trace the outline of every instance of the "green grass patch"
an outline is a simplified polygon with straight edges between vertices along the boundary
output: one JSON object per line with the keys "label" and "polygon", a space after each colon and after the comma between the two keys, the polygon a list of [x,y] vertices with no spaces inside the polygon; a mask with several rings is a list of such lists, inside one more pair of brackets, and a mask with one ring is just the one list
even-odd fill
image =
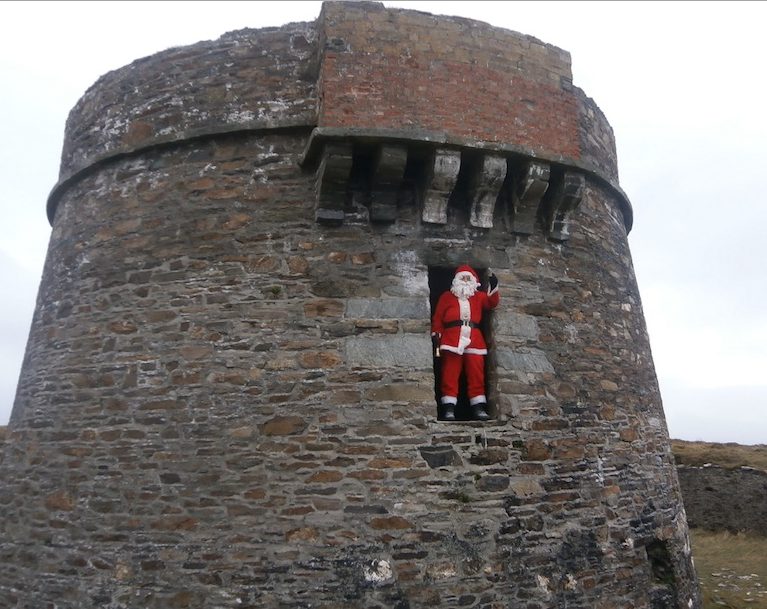
{"label": "green grass patch", "polygon": [[767,609],[767,538],[750,535],[719,532],[710,532],[693,528],[690,532],[694,562],[700,583],[704,609]]}
{"label": "green grass patch", "polygon": [[742,445],[734,443],[691,442],[679,440],[672,440],[672,450],[677,464],[692,466],[702,466],[709,463],[730,469],[746,466],[767,471],[767,445]]}

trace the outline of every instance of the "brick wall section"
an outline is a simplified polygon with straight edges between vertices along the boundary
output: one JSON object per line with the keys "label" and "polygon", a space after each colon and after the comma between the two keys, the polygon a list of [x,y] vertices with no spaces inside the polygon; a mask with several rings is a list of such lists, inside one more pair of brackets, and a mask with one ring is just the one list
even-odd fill
{"label": "brick wall section", "polygon": [[438,17],[414,11],[388,10],[376,3],[326,3],[320,20],[324,50],[320,81],[321,91],[320,126],[423,130],[492,143],[510,143],[538,154],[593,162],[614,167],[614,150],[602,149],[592,158],[581,151],[581,100],[573,89],[569,53],[532,37],[463,18]]}

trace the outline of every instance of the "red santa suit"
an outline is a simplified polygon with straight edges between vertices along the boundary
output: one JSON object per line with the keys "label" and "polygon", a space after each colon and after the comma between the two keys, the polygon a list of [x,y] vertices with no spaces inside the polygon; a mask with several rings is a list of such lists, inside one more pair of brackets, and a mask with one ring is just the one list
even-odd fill
{"label": "red santa suit", "polygon": [[[471,273],[475,290],[472,296],[457,296],[455,292],[460,292],[461,287],[455,287],[440,296],[432,320],[432,336],[439,337],[440,356],[442,361],[441,374],[441,403],[448,407],[447,412],[452,413],[445,418],[453,418],[453,408],[457,401],[460,376],[462,369],[466,376],[468,397],[471,406],[479,408],[480,418],[487,418],[484,408],[486,404],[484,370],[484,357],[487,353],[487,346],[479,326],[484,312],[497,306],[500,298],[497,283],[486,292],[476,290],[479,286],[479,276],[470,266],[460,266],[456,272],[456,278],[465,273]],[[461,283],[454,280],[454,286]]]}

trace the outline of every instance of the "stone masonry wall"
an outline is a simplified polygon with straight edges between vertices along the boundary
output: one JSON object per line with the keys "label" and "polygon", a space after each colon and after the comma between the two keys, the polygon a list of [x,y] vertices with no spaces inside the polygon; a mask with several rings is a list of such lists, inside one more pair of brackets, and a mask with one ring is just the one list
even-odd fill
{"label": "stone masonry wall", "polygon": [[767,472],[747,467],[729,469],[716,466],[695,467],[689,466],[678,466],[679,477],[688,519],[690,526],[716,531],[746,532],[767,537]]}
{"label": "stone masonry wall", "polygon": [[[233,136],[117,162],[69,190],[61,200],[10,431],[0,503],[2,514],[0,601],[7,607],[41,606],[55,598],[60,607],[246,607],[495,606],[506,603],[543,607],[651,607],[657,598],[690,597],[684,528],[644,324],[619,210],[607,192],[591,184],[570,244],[561,246],[538,234],[525,241],[508,240],[502,231],[481,232],[457,246],[458,224],[422,234],[416,208],[403,208],[392,226],[321,228],[313,221],[313,176],[296,172],[296,161],[308,137]],[[500,278],[505,305],[494,315],[496,420],[488,425],[437,422],[428,334],[427,267],[458,259],[493,268]],[[657,582],[646,547],[662,541],[676,565],[673,590]]]}
{"label": "stone masonry wall", "polygon": [[102,158],[152,145],[213,133],[241,130],[314,125],[317,119],[317,37],[314,23],[295,23],[281,28],[247,29],[229,33],[214,41],[201,42],[187,47],[175,48],[141,59],[101,77],[83,96],[72,110],[68,119],[61,166],[61,177],[66,178]]}
{"label": "stone masonry wall", "polygon": [[[0,494],[0,606],[12,609],[106,607],[110,609],[221,608],[445,608],[699,609],[684,513],[628,245],[625,198],[603,178],[562,164],[528,164],[529,159],[478,156],[476,147],[442,148],[415,133],[399,147],[337,134],[324,145],[319,167],[303,161],[317,130],[306,124],[314,84],[300,80],[314,64],[303,24],[252,36],[281,50],[268,61],[268,47],[235,57],[239,46],[225,36],[216,73],[249,80],[253,60],[274,82],[253,88],[251,105],[265,108],[279,99],[279,124],[227,129],[214,116],[207,125],[201,107],[228,91],[227,85],[186,89],[187,77],[169,80],[163,110],[128,94],[121,123],[118,108],[101,120],[102,100],[118,99],[126,78],[141,91],[139,68],[101,80],[70,118],[62,180],[55,190],[52,235],[2,462]],[[501,305],[490,317],[488,383],[493,419],[487,423],[438,421],[429,326],[430,276],[465,262],[500,279]],[[208,82],[216,44],[170,51],[143,62],[150,83],[177,60],[189,71],[200,53],[199,81]],[[118,141],[144,112],[150,125],[131,147]],[[193,100],[171,122],[175,99]],[[596,149],[609,140],[600,126],[592,138]]]}

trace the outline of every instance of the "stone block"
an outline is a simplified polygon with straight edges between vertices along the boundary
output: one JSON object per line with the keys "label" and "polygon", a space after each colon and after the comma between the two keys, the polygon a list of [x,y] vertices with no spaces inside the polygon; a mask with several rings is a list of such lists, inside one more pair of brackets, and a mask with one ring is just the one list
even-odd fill
{"label": "stone block", "polygon": [[430,315],[429,301],[423,298],[395,298],[381,298],[369,299],[351,298],[347,300],[345,317],[350,318],[387,319],[429,319]]}
{"label": "stone block", "polygon": [[496,359],[499,369],[510,371],[537,373],[553,373],[554,369],[543,351],[535,349],[529,349],[525,351],[518,351],[507,348],[496,348]]}
{"label": "stone block", "polygon": [[501,336],[519,340],[532,341],[537,341],[539,334],[538,322],[534,316],[515,313],[511,311],[497,310],[493,314],[493,334],[497,336]]}
{"label": "stone block", "polygon": [[345,343],[346,362],[350,367],[369,368],[406,368],[418,370],[430,369],[432,365],[431,342],[427,336],[422,337],[406,335],[399,335],[391,336],[387,335],[374,338],[362,337],[348,338]]}
{"label": "stone block", "polygon": [[442,467],[453,466],[459,466],[463,464],[461,458],[452,446],[423,446],[419,448],[419,452],[430,468],[435,469]]}

